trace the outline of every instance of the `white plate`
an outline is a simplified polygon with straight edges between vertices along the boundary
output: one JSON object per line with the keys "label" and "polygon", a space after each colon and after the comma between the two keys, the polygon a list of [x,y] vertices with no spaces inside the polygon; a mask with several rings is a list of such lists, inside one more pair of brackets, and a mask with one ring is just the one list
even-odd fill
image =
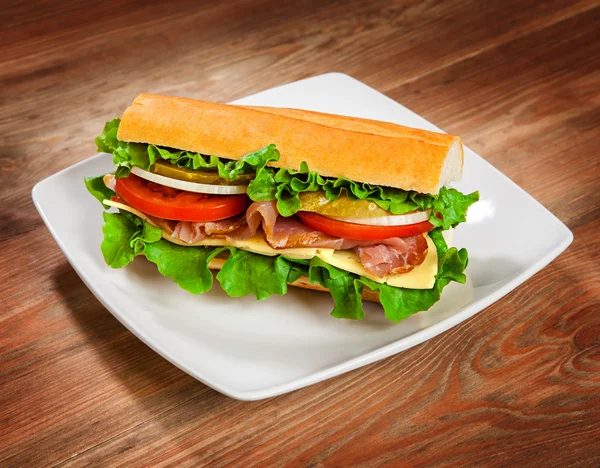
{"label": "white plate", "polygon": [[[214,290],[200,296],[190,295],[157,272],[154,265],[139,257],[124,269],[113,270],[104,263],[100,250],[102,218],[100,204],[86,192],[83,177],[112,171],[111,156],[104,154],[94,156],[45,179],[33,188],[33,200],[50,231],[76,272],[106,308],[132,332],[154,350],[180,368],[212,388],[237,399],[254,400],[275,396],[324,380],[407,349],[439,334],[472,316],[510,292],[559,255],[573,241],[570,230],[534,199],[475,153],[466,148],[463,180],[455,186],[464,192],[480,189],[481,201],[470,209],[468,222],[458,226],[454,244],[467,248],[470,255],[467,285],[451,284],[445,289],[441,301],[428,311],[417,314],[398,324],[385,321],[379,305],[365,304],[367,318],[360,322],[334,319],[328,315],[333,305],[328,294],[292,288],[287,296],[258,301],[253,298],[228,298],[215,281]],[[394,101],[347,75],[330,73],[274,88],[237,101],[246,104],[291,107],[384,120],[431,130],[438,128]]]}

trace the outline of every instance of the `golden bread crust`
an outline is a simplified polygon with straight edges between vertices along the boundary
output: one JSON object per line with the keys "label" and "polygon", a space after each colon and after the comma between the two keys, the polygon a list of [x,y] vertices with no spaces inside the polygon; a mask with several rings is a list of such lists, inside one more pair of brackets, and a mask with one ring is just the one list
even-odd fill
{"label": "golden bread crust", "polygon": [[356,181],[434,194],[439,191],[442,172],[450,147],[459,143],[462,168],[462,145],[458,137],[400,126],[395,124],[300,110],[237,106],[176,97],[141,94],[125,112],[119,128],[118,139],[125,141],[154,144],[232,159],[236,159],[274,142],[281,154],[280,160],[269,165],[299,170],[301,161],[306,161],[310,169],[324,176],[343,177]]}

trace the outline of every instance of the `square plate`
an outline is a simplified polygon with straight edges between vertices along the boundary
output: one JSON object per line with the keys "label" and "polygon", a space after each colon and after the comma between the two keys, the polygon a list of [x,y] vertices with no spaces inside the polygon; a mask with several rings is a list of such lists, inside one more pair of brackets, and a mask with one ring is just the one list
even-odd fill
{"label": "square plate", "polygon": [[[136,336],[169,361],[207,385],[231,397],[244,400],[257,400],[282,394],[332,377],[407,349],[437,335],[467,319],[504,296],[554,259],[571,243],[573,236],[567,227],[528,194],[471,150],[466,148],[463,178],[455,186],[464,193],[480,189],[481,201],[472,207],[467,221],[456,229],[455,245],[468,248],[470,256],[467,285],[451,284],[444,291],[441,301],[428,311],[417,314],[398,324],[387,322],[379,305],[365,304],[366,320],[358,322],[338,320],[328,316],[333,304],[328,294],[291,288],[287,296],[258,301],[253,298],[229,298],[216,283],[211,292],[198,296],[191,295],[157,272],[154,265],[139,257],[124,269],[112,270],[105,264],[100,251],[102,218],[100,204],[86,192],[83,176],[98,175],[112,170],[111,156],[104,154],[96,155],[45,179],[33,187],[33,200],[45,223],[72,266],[100,302]],[[437,127],[384,95],[346,75],[331,73],[288,84],[241,99],[236,103],[299,108],[387,121],[440,132]]]}

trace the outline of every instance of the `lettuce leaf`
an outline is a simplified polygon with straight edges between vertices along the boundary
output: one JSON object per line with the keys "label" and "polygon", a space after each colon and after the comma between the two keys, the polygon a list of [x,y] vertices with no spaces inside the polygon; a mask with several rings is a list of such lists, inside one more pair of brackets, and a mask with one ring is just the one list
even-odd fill
{"label": "lettuce leaf", "polygon": [[183,289],[194,294],[200,294],[210,290],[213,283],[213,276],[208,267],[209,262],[224,249],[211,247],[184,247],[162,239],[156,242],[145,244],[143,252],[147,259],[157,265],[159,271],[162,275],[170,278]]}
{"label": "lettuce leaf", "polygon": [[115,173],[116,177],[120,178],[129,176],[131,166],[149,167],[149,159],[147,150],[148,144],[131,143],[118,140],[117,135],[120,122],[120,118],[116,118],[106,123],[102,133],[94,140],[99,151],[113,154],[113,161],[117,167]]}
{"label": "lettuce leaf", "polygon": [[428,290],[415,290],[391,287],[339,269],[328,264],[316,257],[310,260],[297,260],[281,256],[265,256],[230,247],[187,247],[174,244],[162,239],[162,230],[127,212],[114,213],[104,213],[102,252],[108,265],[114,268],[120,268],[128,264],[138,255],[145,255],[148,260],[156,264],[161,274],[172,279],[182,288],[194,294],[200,294],[211,289],[214,277],[208,268],[209,262],[220,253],[229,251],[229,255],[217,277],[224,291],[233,298],[253,294],[259,301],[274,295],[286,295],[288,284],[305,275],[313,282],[329,289],[335,305],[330,315],[337,318],[360,320],[365,318],[361,294],[365,286],[378,292],[387,319],[398,322],[420,311],[427,310],[440,299],[443,288],[452,281],[463,283],[467,280],[464,273],[469,258],[465,249],[448,248],[438,228],[430,233],[438,254],[438,274],[433,288]]}
{"label": "lettuce leaf", "polygon": [[104,239],[101,245],[101,249],[106,263],[113,268],[120,268],[126,265],[132,261],[134,257],[142,252],[145,244],[156,242],[162,238],[162,229],[145,222],[136,216],[126,212],[116,213],[103,213],[104,221],[103,229]]}
{"label": "lettuce leaf", "polygon": [[415,201],[418,203],[421,210],[432,209],[429,221],[435,226],[446,230],[459,224],[466,221],[466,217],[468,209],[471,205],[479,200],[479,192],[476,191],[466,195],[453,188],[442,187],[437,196],[428,198],[422,197],[415,197]]}
{"label": "lettuce leaf", "polygon": [[162,239],[162,230],[125,211],[117,213],[103,213],[104,219],[103,231],[104,237],[101,248],[106,263],[113,268],[120,268],[126,266],[138,255],[145,255],[148,260],[157,265],[159,271],[162,275],[170,278],[182,288],[194,294],[199,294],[212,289],[213,277],[208,267],[208,262],[225,249],[221,248],[197,247],[189,248],[174,244]]}
{"label": "lettuce leaf", "polygon": [[323,261],[320,258],[316,257],[310,260],[308,276],[311,282],[328,288],[333,299],[334,303],[334,308],[331,313],[332,317],[359,320],[364,319],[364,312],[361,293],[364,285],[361,281],[362,277],[345,271],[332,266]]}
{"label": "lettuce leaf", "polygon": [[111,268],[120,268],[130,263],[135,256],[134,248],[129,244],[131,240],[138,231],[137,227],[125,217],[117,213],[107,213],[103,213],[104,221],[103,230],[104,238],[101,246],[101,250],[105,261]]}
{"label": "lettuce leaf", "polygon": [[298,194],[305,192],[324,191],[326,198],[330,201],[336,201],[342,194],[353,200],[366,200],[374,202],[383,209],[397,215],[407,213],[418,209],[431,211],[430,222],[437,227],[441,227],[445,230],[465,221],[468,208],[479,199],[478,191],[465,195],[455,189],[443,187],[437,195],[432,195],[357,182],[344,178],[325,178],[310,170],[304,161],[298,171],[265,167],[259,172],[248,188],[247,194],[254,201],[277,200],[277,208],[282,216],[291,216],[301,209],[302,204]]}
{"label": "lettuce leaf", "polygon": [[111,197],[117,195],[113,191],[106,187],[103,180],[103,175],[99,176],[89,177],[84,177],[84,182],[87,189],[90,193],[93,196],[99,201],[100,201],[105,209],[110,208],[104,204],[104,200],[110,200]]}
{"label": "lettuce leaf", "polygon": [[432,289],[424,290],[399,288],[375,282],[367,278],[341,270],[328,264],[317,258],[313,258],[310,262],[308,274],[310,281],[329,288],[334,302],[334,308],[331,315],[337,318],[360,320],[364,318],[361,293],[365,286],[379,293],[381,302],[387,319],[398,322],[418,312],[427,310],[440,299],[442,291],[452,280],[463,284],[467,280],[464,272],[468,263],[468,255],[465,249],[448,248],[439,229],[436,229],[429,234],[435,244],[438,255],[438,271],[434,285]]}
{"label": "lettuce leaf", "polygon": [[117,137],[118,129],[120,122],[120,118],[116,118],[106,123],[101,134],[94,139],[96,145],[99,152],[112,153],[119,146],[119,141]]}
{"label": "lettuce leaf", "polygon": [[290,273],[292,269],[292,263],[281,256],[265,256],[238,249],[232,248],[229,257],[217,275],[218,281],[227,294],[232,297],[238,297],[252,294],[259,300],[265,299],[272,295],[286,295],[288,283],[290,281]]}

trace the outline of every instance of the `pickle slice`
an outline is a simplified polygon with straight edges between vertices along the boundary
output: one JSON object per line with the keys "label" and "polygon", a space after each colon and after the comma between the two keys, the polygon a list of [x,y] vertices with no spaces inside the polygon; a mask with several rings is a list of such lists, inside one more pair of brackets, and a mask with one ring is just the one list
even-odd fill
{"label": "pickle slice", "polygon": [[241,174],[234,180],[230,181],[220,177],[217,171],[212,172],[206,171],[198,171],[181,168],[164,161],[156,161],[150,169],[150,172],[175,179],[180,180],[205,184],[220,185],[248,185],[255,176],[255,173]]}
{"label": "pickle slice", "polygon": [[379,207],[376,203],[366,200],[352,200],[344,195],[340,196],[336,201],[330,201],[326,198],[324,190],[315,192],[305,192],[298,194],[302,203],[301,211],[308,211],[317,213],[322,215],[336,217],[379,217],[391,215],[390,212]]}

